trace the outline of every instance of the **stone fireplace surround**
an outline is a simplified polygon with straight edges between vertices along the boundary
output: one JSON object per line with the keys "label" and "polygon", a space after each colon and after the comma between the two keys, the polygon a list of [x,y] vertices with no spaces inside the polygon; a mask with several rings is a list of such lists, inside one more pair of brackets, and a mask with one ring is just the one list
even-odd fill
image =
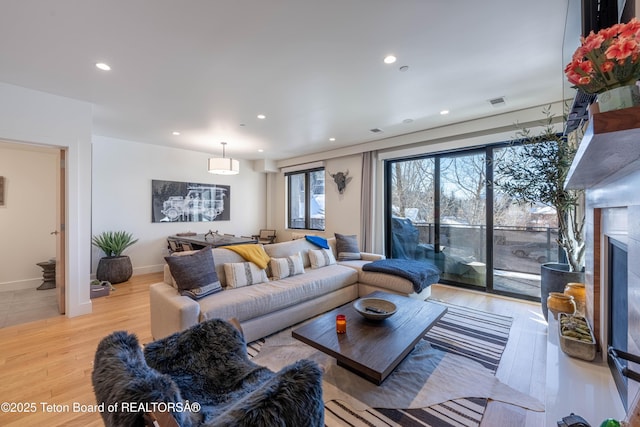
{"label": "stone fireplace surround", "polygon": [[[627,296],[629,325],[628,336],[628,352],[636,355],[640,354],[640,262],[640,199],[640,170],[601,187],[594,187],[587,190],[587,213],[588,217],[586,236],[588,242],[593,242],[593,250],[588,249],[586,260],[586,275],[588,316],[599,342],[602,358],[605,362],[607,358],[606,350],[608,337],[609,275],[608,255],[609,239],[613,238],[626,244],[628,252],[628,291]],[[640,389],[635,381],[629,380],[629,397],[625,405],[630,408],[634,399]],[[640,372],[639,366],[630,363],[629,368]]]}
{"label": "stone fireplace surround", "polygon": [[[557,345],[557,332],[549,326],[547,381],[553,382],[553,376],[568,370],[571,375],[571,388],[589,390],[563,403],[563,407],[579,414],[581,410],[592,414],[593,419],[586,419],[593,425],[597,425],[607,417],[622,419],[625,413],[606,361],[608,305],[608,257],[609,237],[626,243],[628,252],[628,307],[629,311],[628,352],[640,355],[640,106],[627,109],[591,115],[589,125],[579,148],[567,180],[567,187],[585,189],[585,239],[586,243],[585,278],[587,293],[587,317],[594,330],[600,349],[598,359],[591,363],[574,360],[555,353],[554,340]],[[640,389],[635,381],[629,380],[627,407],[631,410]],[[630,363],[629,368],[640,371],[640,367]],[[554,372],[554,359],[557,363],[558,372]]]}

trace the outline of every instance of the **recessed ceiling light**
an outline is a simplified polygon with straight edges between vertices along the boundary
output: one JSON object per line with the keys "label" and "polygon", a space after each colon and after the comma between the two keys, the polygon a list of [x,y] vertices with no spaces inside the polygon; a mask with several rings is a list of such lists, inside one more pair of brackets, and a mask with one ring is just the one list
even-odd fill
{"label": "recessed ceiling light", "polygon": [[403,122],[404,124],[408,124],[413,122],[414,120],[410,118],[406,118],[408,119],[404,119]]}
{"label": "recessed ceiling light", "polygon": [[266,119],[266,116],[263,114],[258,114],[257,117],[259,119]]}
{"label": "recessed ceiling light", "polygon": [[396,57],[392,55],[389,55],[384,58],[384,63],[388,64],[392,64],[396,62],[397,58]]}
{"label": "recessed ceiling light", "polygon": [[406,65],[402,66],[398,69],[400,70],[398,71],[405,72],[409,70],[409,67]]}
{"label": "recessed ceiling light", "polygon": [[258,152],[262,153],[263,151],[264,153],[264,149],[258,149]]}
{"label": "recessed ceiling light", "polygon": [[449,110],[444,110],[440,111],[441,116],[442,115],[446,115],[449,114]]}
{"label": "recessed ceiling light", "polygon": [[177,136],[181,135],[180,134],[180,132],[178,131],[174,131],[173,130],[172,135]]}
{"label": "recessed ceiling light", "polygon": [[99,69],[105,71],[110,71],[111,69],[111,68],[108,64],[100,62],[98,63],[96,63],[95,66]]}
{"label": "recessed ceiling light", "polygon": [[333,142],[337,139],[333,137],[329,138],[330,143],[331,142]]}

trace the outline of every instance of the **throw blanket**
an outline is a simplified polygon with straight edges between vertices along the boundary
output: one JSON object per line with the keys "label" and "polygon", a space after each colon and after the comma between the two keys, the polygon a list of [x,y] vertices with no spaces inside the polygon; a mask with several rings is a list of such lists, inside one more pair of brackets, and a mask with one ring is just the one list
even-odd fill
{"label": "throw blanket", "polygon": [[237,253],[242,256],[246,260],[254,263],[261,269],[265,269],[268,265],[270,258],[266,253],[263,246],[259,244],[243,244],[239,245],[224,246],[223,248],[231,250]]}
{"label": "throw blanket", "polygon": [[439,280],[440,276],[440,270],[432,263],[425,261],[419,261],[404,259],[382,259],[365,264],[361,269],[365,271],[378,272],[399,276],[412,282],[415,292],[419,293],[426,288]]}

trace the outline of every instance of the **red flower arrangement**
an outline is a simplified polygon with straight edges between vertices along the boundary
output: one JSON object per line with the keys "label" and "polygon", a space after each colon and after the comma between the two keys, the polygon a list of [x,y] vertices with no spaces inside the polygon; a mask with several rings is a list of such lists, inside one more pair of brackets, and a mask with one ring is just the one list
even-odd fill
{"label": "red flower arrangement", "polygon": [[575,88],[579,89],[586,93],[597,94],[615,88],[635,84],[640,77],[640,22],[634,17],[630,22],[623,24],[616,24],[609,28],[603,29],[596,33],[592,32],[586,37],[581,37],[581,45],[574,54],[572,60],[564,69],[569,82],[573,84]]}

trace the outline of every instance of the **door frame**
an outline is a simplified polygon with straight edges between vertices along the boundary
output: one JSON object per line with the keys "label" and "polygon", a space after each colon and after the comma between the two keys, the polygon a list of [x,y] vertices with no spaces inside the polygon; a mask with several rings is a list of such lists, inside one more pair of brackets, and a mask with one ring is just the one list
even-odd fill
{"label": "door frame", "polygon": [[66,193],[66,184],[67,180],[66,173],[67,150],[61,147],[58,151],[58,158],[56,186],[56,230],[53,232],[56,236],[56,292],[59,314],[66,314],[66,211],[67,200]]}

